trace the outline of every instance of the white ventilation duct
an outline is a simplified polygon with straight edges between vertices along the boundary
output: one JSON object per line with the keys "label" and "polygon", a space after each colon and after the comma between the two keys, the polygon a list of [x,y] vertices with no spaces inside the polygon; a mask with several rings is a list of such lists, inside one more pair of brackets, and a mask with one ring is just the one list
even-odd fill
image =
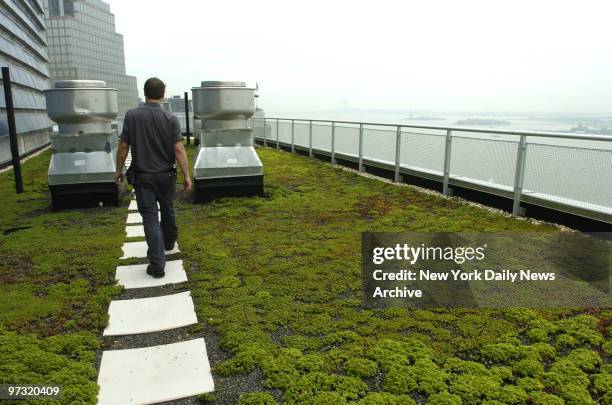
{"label": "white ventilation duct", "polygon": [[255,112],[254,97],[255,89],[247,87],[244,82],[216,81],[203,81],[200,86],[192,89],[192,95],[194,115],[202,121],[199,146],[194,165],[196,200],[208,199],[221,195],[263,194],[263,166],[254,149],[253,129],[248,127],[247,122]]}
{"label": "white ventilation duct", "polygon": [[114,176],[116,164],[117,134],[111,127],[111,122],[118,114],[117,90],[106,86],[106,82],[94,80],[68,80],[55,82],[55,87],[44,91],[48,116],[58,124],[59,133],[51,135],[52,154],[48,179],[54,207],[90,205],[102,202],[112,205],[118,205],[120,192],[125,188],[116,186]]}

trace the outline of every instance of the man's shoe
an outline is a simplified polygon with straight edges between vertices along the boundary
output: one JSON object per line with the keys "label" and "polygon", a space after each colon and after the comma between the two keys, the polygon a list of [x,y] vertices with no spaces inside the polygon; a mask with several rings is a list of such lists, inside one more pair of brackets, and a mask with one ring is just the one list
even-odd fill
{"label": "man's shoe", "polygon": [[155,278],[162,278],[165,276],[165,272],[163,271],[159,272],[155,272],[151,270],[151,265],[147,266],[146,273],[151,276]]}
{"label": "man's shoe", "polygon": [[165,243],[165,249],[166,251],[170,251],[174,249],[175,245],[176,242],[172,242],[171,244]]}

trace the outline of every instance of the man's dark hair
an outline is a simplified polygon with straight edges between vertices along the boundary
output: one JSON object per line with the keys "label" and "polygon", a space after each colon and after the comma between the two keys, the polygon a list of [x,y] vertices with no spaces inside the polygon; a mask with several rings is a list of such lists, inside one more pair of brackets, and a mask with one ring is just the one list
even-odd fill
{"label": "man's dark hair", "polygon": [[144,85],[144,93],[146,98],[156,100],[164,98],[165,92],[165,84],[159,79],[154,77],[147,80]]}

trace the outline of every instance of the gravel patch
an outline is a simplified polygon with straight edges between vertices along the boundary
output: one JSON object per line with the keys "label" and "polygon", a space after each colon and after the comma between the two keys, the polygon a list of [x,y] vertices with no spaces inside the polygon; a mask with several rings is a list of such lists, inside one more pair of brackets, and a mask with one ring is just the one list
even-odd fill
{"label": "gravel patch", "polygon": [[190,290],[189,285],[189,281],[181,283],[175,284],[170,284],[162,286],[145,288],[128,289],[124,289],[120,295],[117,299],[122,300],[132,299],[147,298],[169,295],[178,293],[188,291]]}

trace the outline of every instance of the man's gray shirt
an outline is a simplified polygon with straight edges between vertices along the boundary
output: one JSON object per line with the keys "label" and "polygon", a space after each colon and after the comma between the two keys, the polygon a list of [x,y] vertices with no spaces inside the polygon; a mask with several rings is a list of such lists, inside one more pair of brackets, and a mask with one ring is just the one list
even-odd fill
{"label": "man's gray shirt", "polygon": [[135,172],[148,173],[157,173],[169,170],[174,167],[175,161],[174,145],[182,140],[181,126],[176,116],[165,110],[157,103],[148,102],[139,107],[131,110],[126,113],[120,139],[131,146],[132,162]]}

